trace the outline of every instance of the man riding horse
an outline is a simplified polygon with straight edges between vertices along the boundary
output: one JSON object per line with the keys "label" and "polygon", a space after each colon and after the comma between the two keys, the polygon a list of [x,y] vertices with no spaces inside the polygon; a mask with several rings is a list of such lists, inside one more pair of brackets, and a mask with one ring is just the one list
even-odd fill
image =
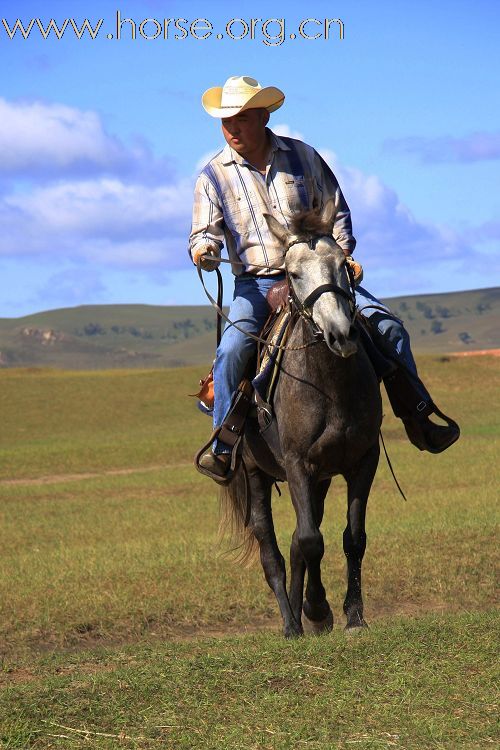
{"label": "man riding horse", "polygon": [[[406,374],[407,386],[405,392],[408,403],[397,415],[402,417],[409,438],[419,449],[437,453],[443,451],[459,438],[459,428],[451,421],[445,426],[436,424],[428,418],[437,409],[418,375],[407,332],[400,321],[384,305],[361,286],[362,267],[351,258],[356,244],[352,231],[350,211],[334,174],[316,150],[299,140],[277,135],[266,127],[271,113],[281,107],[285,97],[282,91],[272,86],[263,88],[254,78],[233,76],[221,87],[210,88],[203,94],[202,103],[208,114],[221,120],[226,145],[203,169],[196,182],[189,250],[193,262],[209,272],[216,268],[224,244],[233,263],[235,290],[228,317],[239,327],[227,324],[217,350],[214,366],[214,428],[220,427],[230,408],[233,397],[255,350],[255,343],[245,332],[257,335],[270,314],[266,296],[270,288],[284,277],[284,248],[277,236],[270,231],[264,214],[270,214],[286,229],[297,212],[314,208],[321,210],[330,198],[334,200],[336,209],[332,235],[350,262],[356,284],[356,300],[358,308],[369,321],[373,338],[380,350]],[[200,465],[214,476],[223,478],[230,469],[231,447],[216,439],[212,447],[200,459]]]}

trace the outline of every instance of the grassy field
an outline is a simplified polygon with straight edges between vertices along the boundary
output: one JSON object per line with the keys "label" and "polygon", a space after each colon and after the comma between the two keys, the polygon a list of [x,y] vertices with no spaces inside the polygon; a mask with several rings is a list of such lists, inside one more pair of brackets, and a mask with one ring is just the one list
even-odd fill
{"label": "grassy field", "polygon": [[[345,513],[344,482],[336,479],[330,491],[324,525],[326,548],[323,576],[337,623],[331,635],[288,643],[280,638],[277,607],[258,566],[241,569],[217,548],[217,505],[215,487],[191,468],[193,451],[205,440],[211,426],[188,398],[204,369],[92,372],[7,369],[0,372],[0,542],[2,551],[0,575],[0,748],[309,748],[320,750],[335,748],[482,748],[495,746],[495,654],[497,650],[495,508],[498,492],[498,358],[455,359],[424,357],[419,360],[421,371],[438,404],[461,422],[462,440],[441,456],[418,453],[406,440],[399,424],[385,408],[384,431],[392,461],[410,502],[402,502],[382,459],[370,499],[364,572],[365,611],[371,630],[349,639],[341,630],[345,576],[341,537]],[[285,554],[294,522],[287,491],[275,499],[275,517],[281,549]]]}

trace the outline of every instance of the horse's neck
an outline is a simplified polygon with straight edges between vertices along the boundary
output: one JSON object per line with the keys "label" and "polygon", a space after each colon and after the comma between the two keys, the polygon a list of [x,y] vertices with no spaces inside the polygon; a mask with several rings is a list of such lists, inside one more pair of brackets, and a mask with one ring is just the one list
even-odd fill
{"label": "horse's neck", "polygon": [[300,374],[304,380],[328,386],[328,391],[334,390],[338,393],[344,389],[348,389],[353,376],[360,364],[358,358],[354,356],[344,359],[331,352],[323,340],[316,343],[311,325],[301,317],[299,317],[287,342],[287,347],[292,348],[286,359],[286,369],[292,368],[296,376]]}

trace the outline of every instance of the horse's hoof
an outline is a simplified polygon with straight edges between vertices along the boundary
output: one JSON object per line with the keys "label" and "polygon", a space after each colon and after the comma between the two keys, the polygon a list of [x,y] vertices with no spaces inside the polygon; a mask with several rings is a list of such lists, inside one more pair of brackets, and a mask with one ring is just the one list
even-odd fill
{"label": "horse's hoof", "polygon": [[344,631],[347,635],[355,635],[363,632],[369,629],[369,627],[363,617],[359,618],[359,616],[355,622],[349,623],[345,626]]}
{"label": "horse's hoof", "polygon": [[283,632],[285,639],[289,640],[296,639],[303,636],[304,632],[302,626],[296,624],[292,626],[287,626],[283,628]]}
{"label": "horse's hoof", "polygon": [[311,620],[306,616],[303,617],[304,623],[304,631],[309,634],[315,635],[319,635],[327,632],[331,632],[333,628],[334,618],[331,608],[326,616],[326,617],[319,621]]}

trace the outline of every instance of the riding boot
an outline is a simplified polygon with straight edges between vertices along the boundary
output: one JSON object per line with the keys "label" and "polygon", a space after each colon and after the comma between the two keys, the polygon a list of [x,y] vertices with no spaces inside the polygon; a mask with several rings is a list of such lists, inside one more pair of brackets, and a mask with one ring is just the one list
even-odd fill
{"label": "riding boot", "polygon": [[[210,439],[209,443],[199,450],[195,456],[194,463],[200,473],[205,474],[220,484],[228,484],[232,479],[239,465],[241,450],[241,440],[243,435],[246,417],[252,402],[253,389],[249,381],[244,378],[233,397],[232,405],[221,426],[215,430]],[[206,450],[216,437],[218,446],[225,446],[225,450]]]}
{"label": "riding boot", "polygon": [[[433,402],[431,397],[418,375],[417,368],[411,349],[409,336],[401,320],[394,315],[365,290],[361,290],[363,299],[366,303],[363,309],[363,316],[376,346],[396,366],[392,372],[380,371],[395,415],[402,419],[407,434],[411,442],[421,450],[426,450],[432,453],[440,453],[459,439],[460,431],[456,422],[442,413]],[[447,425],[438,425],[428,418],[433,414],[439,416]]]}
{"label": "riding boot", "polygon": [[226,477],[230,470],[231,464],[231,453],[214,454],[211,449],[202,455],[199,460],[198,465],[208,473],[222,479]]}
{"label": "riding boot", "polygon": [[[384,383],[394,414],[402,420],[408,437],[412,443],[422,451],[425,450],[432,453],[440,453],[457,441],[460,435],[460,430],[457,423],[438,409],[431,399],[425,401],[422,397],[422,393],[425,389],[422,383],[420,389],[403,367],[399,367],[383,379]],[[433,413],[446,422],[446,425],[439,425],[433,422],[429,418]]]}

